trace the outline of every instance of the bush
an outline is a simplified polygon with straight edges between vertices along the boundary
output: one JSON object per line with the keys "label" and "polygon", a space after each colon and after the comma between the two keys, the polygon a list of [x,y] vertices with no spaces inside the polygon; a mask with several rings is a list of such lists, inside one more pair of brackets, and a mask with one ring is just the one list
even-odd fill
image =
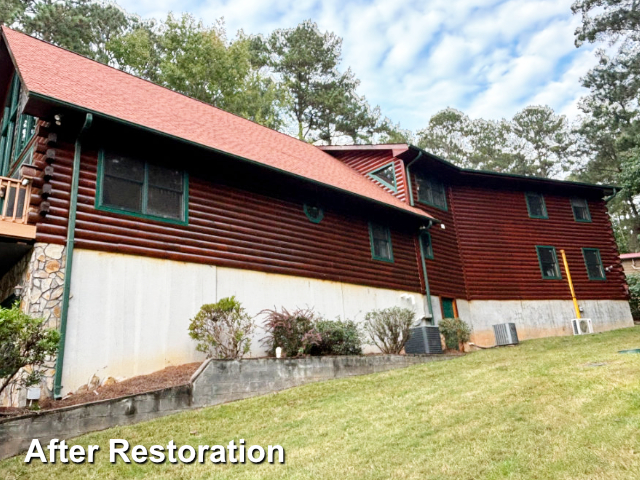
{"label": "bush", "polygon": [[280,312],[276,309],[261,312],[265,317],[265,328],[267,335],[263,340],[263,344],[267,347],[268,352],[271,356],[275,356],[275,349],[280,346],[287,357],[293,357],[310,353],[311,347],[318,345],[321,341],[321,337],[315,327],[315,323],[318,318],[312,309],[297,309],[292,312],[283,307]]}
{"label": "bush", "polygon": [[448,349],[455,349],[462,350],[462,346],[464,343],[469,341],[471,331],[469,325],[459,318],[445,318],[440,321],[438,325],[441,332],[445,338],[445,342]]}
{"label": "bush", "polygon": [[410,329],[413,325],[415,320],[415,312],[410,309],[398,307],[393,307],[381,310],[376,310],[366,313],[364,329],[372,343],[380,349],[384,354],[399,354],[403,348],[409,337]]}
{"label": "bush", "polygon": [[630,274],[632,275],[627,275],[626,280],[629,287],[629,302],[631,310],[632,315],[634,320],[640,320],[640,274]]}
{"label": "bush", "polygon": [[354,321],[348,320],[320,320],[315,322],[315,328],[320,336],[320,342],[316,345],[312,346],[310,350],[310,355],[360,355],[362,352],[362,339],[358,326]]}
{"label": "bush", "polygon": [[[0,393],[10,385],[21,385],[27,387],[38,384],[42,377],[41,366],[47,361],[48,357],[55,355],[58,349],[60,335],[57,330],[45,328],[44,319],[40,318],[34,318],[22,312],[17,303],[10,309],[0,308]],[[23,368],[30,367],[29,373]]]}
{"label": "bush", "polygon": [[232,296],[221,300],[214,304],[204,304],[198,313],[190,322],[189,335],[198,342],[197,350],[206,353],[208,358],[212,357],[224,359],[234,359],[241,358],[250,351],[251,341],[250,337],[255,328],[255,323],[238,301]]}

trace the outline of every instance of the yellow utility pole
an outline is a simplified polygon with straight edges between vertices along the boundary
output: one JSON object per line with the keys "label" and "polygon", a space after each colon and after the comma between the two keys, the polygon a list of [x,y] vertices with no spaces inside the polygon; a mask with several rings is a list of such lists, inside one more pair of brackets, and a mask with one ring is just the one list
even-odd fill
{"label": "yellow utility pole", "polygon": [[570,272],[568,263],[566,257],[565,252],[562,248],[560,251],[562,258],[570,290],[572,298],[577,319],[581,319],[581,315],[574,289]]}

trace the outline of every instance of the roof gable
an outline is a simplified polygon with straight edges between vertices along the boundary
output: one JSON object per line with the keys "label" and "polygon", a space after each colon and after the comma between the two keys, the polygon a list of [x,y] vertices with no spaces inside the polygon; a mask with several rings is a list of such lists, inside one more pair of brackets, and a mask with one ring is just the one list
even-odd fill
{"label": "roof gable", "polygon": [[378,187],[346,165],[314,146],[134,76],[2,26],[2,32],[28,94],[35,94],[110,118],[115,119],[235,156],[330,187],[344,191],[419,216],[430,218],[427,214],[406,204]]}

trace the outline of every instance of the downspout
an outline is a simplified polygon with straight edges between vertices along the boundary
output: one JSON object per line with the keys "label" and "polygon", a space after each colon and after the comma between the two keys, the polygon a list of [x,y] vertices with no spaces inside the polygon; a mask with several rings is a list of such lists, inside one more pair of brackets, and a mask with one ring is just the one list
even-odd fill
{"label": "downspout", "polygon": [[615,198],[620,191],[620,189],[614,188],[613,187],[613,191],[612,195],[608,196],[604,198],[605,203],[608,203]]}
{"label": "downspout", "polygon": [[[426,265],[425,254],[421,238],[419,236],[419,244],[420,254],[423,272],[425,283],[425,291],[427,299],[427,306],[433,322],[434,320],[432,303],[429,284],[427,270]],[[419,228],[421,229],[420,236],[422,233],[422,229],[426,230],[430,229],[432,225],[432,221],[430,219],[428,226]]]}
{"label": "downspout", "polygon": [[[434,321],[433,310],[426,265],[425,254],[420,236],[419,237],[419,242],[420,256],[425,284],[425,291],[427,299],[427,307],[432,321]],[[406,165],[405,169],[405,173],[409,195],[410,206],[414,206],[413,189],[411,180],[410,167],[421,158],[424,151],[420,150],[417,156]],[[430,219],[428,226],[420,228],[426,228],[427,230],[432,227],[432,222]]]}
{"label": "downspout", "polygon": [[421,149],[418,154],[405,168],[405,174],[407,183],[407,187],[409,194],[410,205],[414,207],[414,202],[412,186],[410,171],[410,167],[422,156],[423,152]]}
{"label": "downspout", "polygon": [[57,399],[61,398],[62,380],[68,314],[75,236],[75,229],[81,157],[81,144],[82,138],[91,125],[93,118],[92,113],[87,113],[82,128],[79,133],[75,143],[73,170],[70,197],[70,203],[68,221],[66,245],[66,262],[63,293],[60,326],[60,339],[58,352],[55,369],[54,388],[54,398]]}

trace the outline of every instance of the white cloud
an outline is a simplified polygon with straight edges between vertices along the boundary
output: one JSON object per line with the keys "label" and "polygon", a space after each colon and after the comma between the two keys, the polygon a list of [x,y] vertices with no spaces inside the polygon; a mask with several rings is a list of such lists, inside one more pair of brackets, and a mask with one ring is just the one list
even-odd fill
{"label": "white cloud", "polygon": [[577,114],[577,101],[585,93],[578,80],[596,63],[591,47],[574,48],[573,33],[580,20],[569,11],[572,0],[433,0],[427,2],[415,0],[373,0],[367,1],[311,0],[215,0],[211,1],[145,0],[139,1],[121,0],[122,7],[144,16],[164,17],[169,11],[188,11],[210,23],[224,16],[230,38],[239,28],[248,33],[268,33],[274,29],[291,27],[308,18],[317,22],[321,30],[330,30],[343,37],[343,65],[351,67],[362,83],[360,90],[373,105],[379,104],[384,114],[408,128],[417,129],[426,125],[430,116],[448,106],[460,109],[474,117],[495,118],[509,117],[528,104],[548,104],[557,111],[572,116]]}

